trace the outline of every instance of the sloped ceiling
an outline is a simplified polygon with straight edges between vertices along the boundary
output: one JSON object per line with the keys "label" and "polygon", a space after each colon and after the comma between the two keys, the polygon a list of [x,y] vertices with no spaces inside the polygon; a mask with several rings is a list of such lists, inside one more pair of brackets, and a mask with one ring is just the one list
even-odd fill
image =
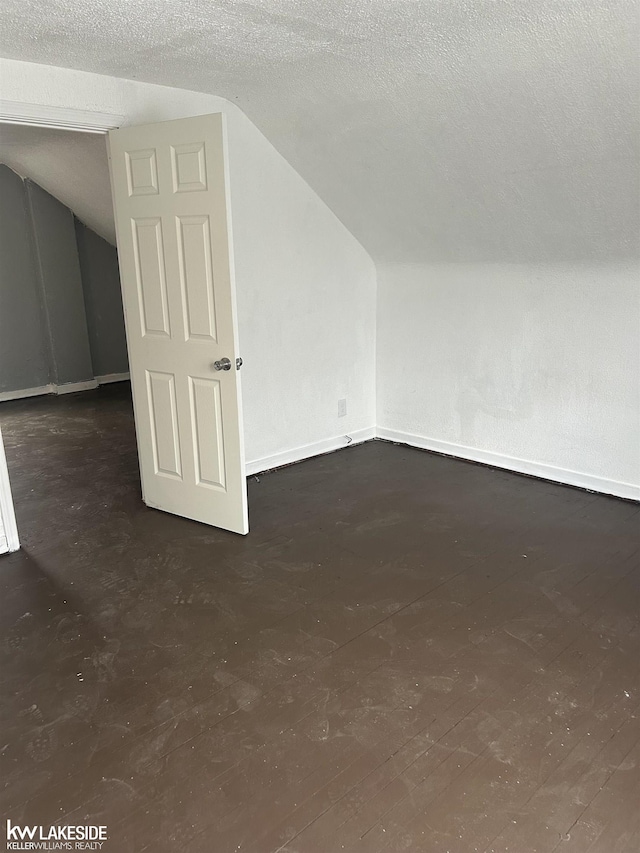
{"label": "sloped ceiling", "polygon": [[70,132],[37,127],[30,127],[2,124],[0,128],[0,163],[4,163],[21,176],[30,178],[71,209],[80,220],[105,239],[115,245],[115,234],[105,136],[100,135]]}
{"label": "sloped ceiling", "polygon": [[377,261],[430,262],[450,261],[587,262],[627,259],[637,254],[640,219],[638,208],[638,8],[632,0],[243,0],[5,0],[0,55],[219,94],[238,104],[332,208]]}

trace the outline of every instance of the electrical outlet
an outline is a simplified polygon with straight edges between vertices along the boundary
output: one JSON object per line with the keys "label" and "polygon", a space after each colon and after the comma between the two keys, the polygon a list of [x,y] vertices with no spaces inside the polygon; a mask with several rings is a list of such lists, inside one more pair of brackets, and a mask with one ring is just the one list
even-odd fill
{"label": "electrical outlet", "polygon": [[347,412],[347,403],[346,399],[339,399],[338,402],[338,417],[342,417],[346,416]]}

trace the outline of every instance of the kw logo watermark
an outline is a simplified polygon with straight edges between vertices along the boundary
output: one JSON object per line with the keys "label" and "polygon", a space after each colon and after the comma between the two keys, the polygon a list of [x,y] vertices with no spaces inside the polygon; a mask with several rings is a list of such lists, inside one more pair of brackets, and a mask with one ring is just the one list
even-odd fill
{"label": "kw logo watermark", "polygon": [[58,825],[45,827],[41,825],[27,826],[14,825],[7,819],[6,831],[7,835],[7,850],[16,851],[101,851],[107,839],[107,826],[91,825]]}

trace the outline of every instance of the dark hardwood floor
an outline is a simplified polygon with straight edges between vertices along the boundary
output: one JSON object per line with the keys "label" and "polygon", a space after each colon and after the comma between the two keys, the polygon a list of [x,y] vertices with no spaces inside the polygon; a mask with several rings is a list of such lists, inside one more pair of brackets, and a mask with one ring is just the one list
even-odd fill
{"label": "dark hardwood floor", "polygon": [[107,824],[109,836],[103,853],[272,853],[390,853],[394,851],[524,853],[631,853],[640,849],[640,748],[639,509],[637,505],[380,442],[354,447],[249,480],[251,532],[245,539],[149,509],[141,503],[130,401],[126,385],[83,394],[2,404],[0,408],[23,551],[0,558],[2,719],[0,746],[3,821],[26,824]]}

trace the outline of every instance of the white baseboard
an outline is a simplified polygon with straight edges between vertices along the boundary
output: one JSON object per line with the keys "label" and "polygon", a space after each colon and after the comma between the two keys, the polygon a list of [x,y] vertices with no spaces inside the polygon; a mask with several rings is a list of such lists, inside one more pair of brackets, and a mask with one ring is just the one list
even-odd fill
{"label": "white baseboard", "polygon": [[55,393],[55,386],[49,383],[48,385],[25,389],[16,390],[12,391],[0,392],[0,402],[2,402],[42,395]]}
{"label": "white baseboard", "polygon": [[[247,476],[290,464],[344,447],[377,438],[415,447],[555,482],[640,502],[640,486],[533,461],[391,429],[370,427],[350,433],[351,442],[343,435],[330,438],[298,447],[269,456],[246,462],[245,469]],[[65,384],[60,386],[50,385],[14,391],[0,392],[0,402],[47,394],[62,394],[94,389],[100,384],[129,380],[129,373],[118,373],[100,376],[86,382]]]}
{"label": "white baseboard", "polygon": [[115,382],[126,381],[130,379],[130,372],[124,372],[122,373],[114,373],[96,376],[95,379],[99,385],[114,383]]}
{"label": "white baseboard", "polygon": [[92,390],[98,387],[98,383],[96,379],[93,379],[74,383],[65,383],[60,385],[54,386],[55,393],[59,395],[74,393],[87,390]]}
{"label": "white baseboard", "polygon": [[525,474],[552,481],[622,498],[640,501],[640,487],[629,483],[612,480],[543,463],[535,462],[475,448],[390,429],[378,428],[377,433],[378,438],[411,446],[516,472]]}
{"label": "white baseboard", "polygon": [[345,434],[298,447],[269,456],[247,462],[245,466],[246,475],[248,476],[297,462],[355,444],[363,443],[376,437],[375,427],[371,427],[354,431],[348,434],[350,442]]}
{"label": "white baseboard", "polygon": [[60,385],[50,384],[33,388],[16,390],[14,391],[0,392],[0,402],[21,399],[48,394],[61,395],[88,390],[93,390],[98,387],[98,383],[97,379],[93,379],[75,383],[64,383]]}

